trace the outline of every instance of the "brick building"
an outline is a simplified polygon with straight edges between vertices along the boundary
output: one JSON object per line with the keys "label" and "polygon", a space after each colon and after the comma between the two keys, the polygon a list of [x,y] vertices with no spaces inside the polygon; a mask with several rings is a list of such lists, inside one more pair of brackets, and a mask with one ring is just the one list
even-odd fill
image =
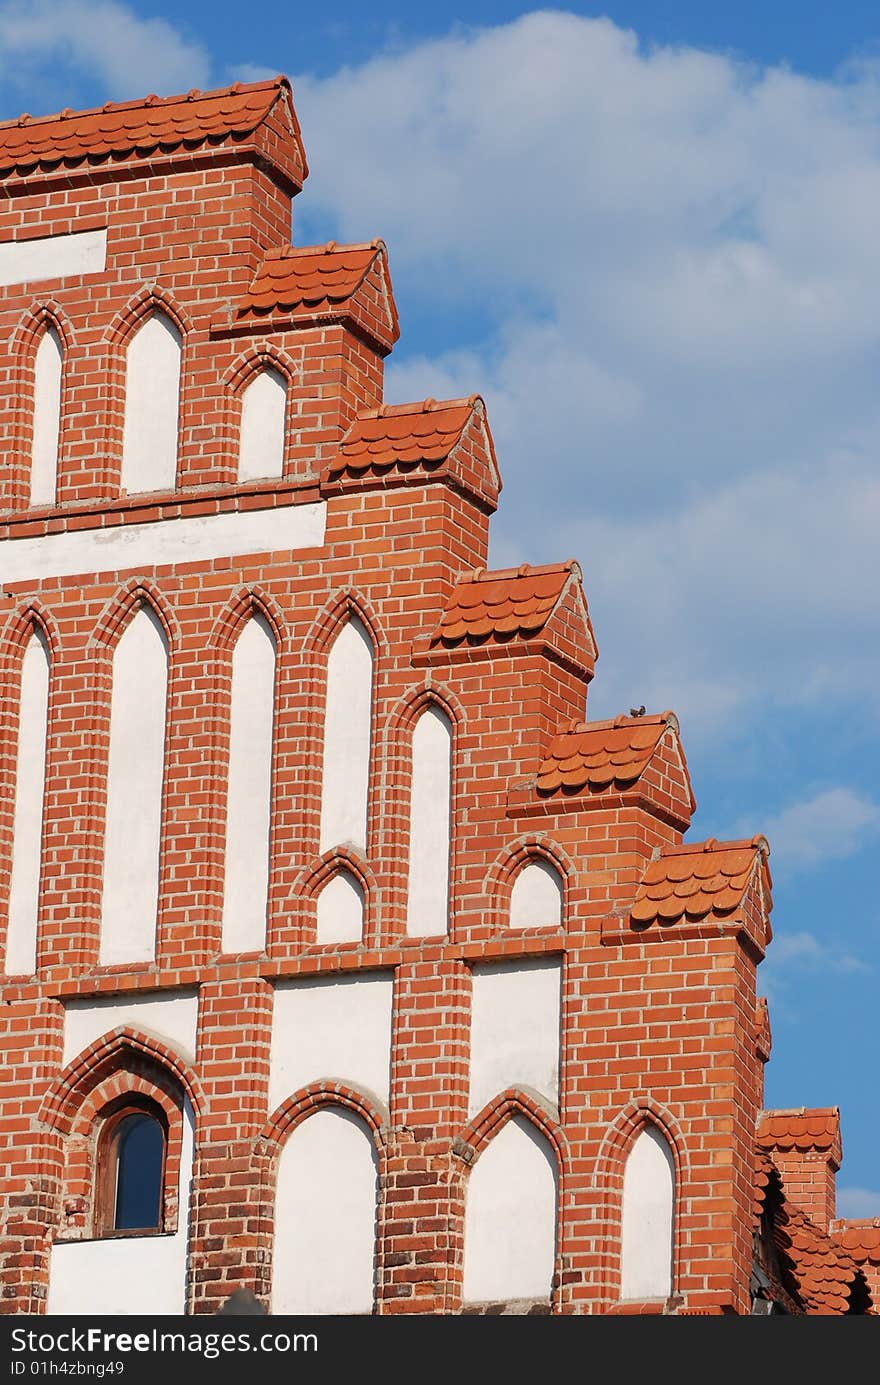
{"label": "brick building", "polygon": [[287,81],[17,120],[0,127],[0,364],[6,401],[0,551],[0,931],[2,992],[0,1301],[5,1312],[123,1312],[134,1277],[144,1312],[211,1313],[243,1285],[275,1312],[866,1312],[880,1297],[880,1222],[836,1222],[837,1111],[762,1112],[762,1075],[771,1037],[755,974],[771,935],[766,840],[682,843],[695,805],[674,714],[585,719],[597,650],[577,562],[487,572],[488,528],[502,482],[481,398],[383,406],[383,363],[399,333],[384,243],[292,247],[289,212],[308,170]]}

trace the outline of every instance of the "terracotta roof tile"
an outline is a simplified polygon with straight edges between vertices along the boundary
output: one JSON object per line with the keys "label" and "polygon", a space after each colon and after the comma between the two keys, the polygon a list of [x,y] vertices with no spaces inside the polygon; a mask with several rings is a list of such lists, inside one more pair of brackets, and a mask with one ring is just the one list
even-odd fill
{"label": "terracotta roof tile", "polygon": [[556,793],[577,793],[587,787],[599,790],[614,784],[626,784],[638,779],[647,766],[668,726],[678,729],[677,720],[670,711],[659,715],[632,717],[621,716],[613,720],[577,724],[552,740],[538,771],[537,791],[546,796]]}
{"label": "terracotta roof tile", "polygon": [[478,570],[460,582],[453,592],[437,627],[430,638],[431,645],[449,647],[462,643],[479,644],[490,638],[503,642],[516,637],[527,638],[538,633],[546,624],[572,577],[580,580],[580,569],[574,561],[562,564],[493,571]]}
{"label": "terracotta roof tile", "polygon": [[105,104],[102,108],[74,112],[67,110],[47,117],[33,118],[27,115],[0,125],[0,174],[30,170],[37,166],[73,165],[91,159],[144,156],[161,147],[164,151],[186,145],[191,147],[251,133],[265,119],[283,91],[289,94],[290,88],[286,78],[279,77],[272,80],[205,92],[194,90],[186,94],[160,98],[152,95],[138,101]]}
{"label": "terracotta roof tile", "polygon": [[[669,924],[684,918],[701,919],[710,914],[730,915],[741,903],[758,857],[762,858],[765,872],[768,847],[764,837],[757,836],[753,839],[719,843],[714,840],[666,849],[660,857],[649,864],[643,876],[631,913],[633,923],[644,927],[654,922]],[[769,870],[765,880],[769,889]]]}
{"label": "terracotta roof tile", "polygon": [[282,312],[289,314],[306,311],[311,315],[337,310],[357,292],[375,261],[385,250],[383,241],[376,240],[369,243],[339,246],[334,242],[319,246],[302,247],[284,246],[270,251],[262,262],[246,295],[239,304],[237,311],[239,318]]}
{"label": "terracotta roof tile", "polygon": [[784,1217],[779,1216],[774,1227],[774,1237],[777,1247],[791,1263],[793,1277],[798,1287],[800,1296],[808,1313],[826,1315],[841,1315],[850,1312],[851,1296],[855,1291],[870,1306],[870,1298],[862,1273],[851,1255],[817,1227],[802,1210],[786,1200]]}
{"label": "terracotta roof tile", "polygon": [[858,1264],[868,1263],[880,1266],[880,1217],[866,1220],[843,1220],[832,1223],[830,1233],[833,1239],[846,1250]]}
{"label": "terracotta roof tile", "polygon": [[439,403],[431,399],[401,406],[387,406],[361,414],[354,422],[343,440],[339,451],[329,464],[326,473],[328,480],[345,475],[359,477],[367,473],[382,475],[392,471],[405,472],[416,468],[437,466],[444,462],[461,439],[478,406],[483,402],[476,396]]}
{"label": "terracotta roof tile", "polygon": [[796,1149],[800,1151],[825,1150],[840,1153],[840,1125],[839,1108],[827,1108],[763,1111],[759,1119],[757,1137],[760,1148],[786,1151]]}
{"label": "terracotta roof tile", "polygon": [[764,1211],[771,1213],[773,1239],[779,1256],[788,1291],[793,1293],[795,1301],[809,1315],[842,1315],[851,1311],[870,1312],[872,1307],[871,1297],[863,1274],[849,1250],[815,1225],[804,1211],[786,1199],[779,1172],[767,1150],[759,1147],[755,1152],[753,1213],[756,1228]]}

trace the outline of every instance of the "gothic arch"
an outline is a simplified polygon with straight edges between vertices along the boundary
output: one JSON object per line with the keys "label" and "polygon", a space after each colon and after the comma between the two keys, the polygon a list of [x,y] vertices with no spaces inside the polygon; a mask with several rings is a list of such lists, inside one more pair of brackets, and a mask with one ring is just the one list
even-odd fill
{"label": "gothic arch", "polygon": [[11,401],[11,428],[8,483],[11,502],[16,508],[29,505],[34,425],[36,370],[36,354],[45,333],[51,330],[57,335],[61,349],[61,371],[56,464],[56,488],[61,479],[67,417],[69,412],[69,371],[64,367],[75,340],[72,325],[60,304],[53,298],[35,300],[16,325],[10,341],[10,352],[12,360]]}
{"label": "gothic arch", "polygon": [[672,1156],[674,1173],[672,1290],[674,1294],[679,1281],[682,1250],[681,1212],[689,1167],[687,1148],[679,1123],[673,1113],[647,1093],[640,1093],[632,1098],[619,1112],[604,1134],[596,1160],[595,1171],[596,1188],[601,1209],[601,1231],[604,1244],[602,1256],[603,1276],[607,1291],[612,1298],[616,1297],[619,1283],[622,1224],[623,1178],[627,1157],[640,1134],[652,1125],[665,1140]]}
{"label": "gothic arch", "polygon": [[544,833],[529,832],[522,835],[499,852],[487,871],[483,885],[484,896],[489,902],[491,928],[503,930],[508,924],[512,891],[519,873],[532,862],[539,862],[553,869],[558,876],[562,892],[561,906],[563,926],[565,921],[570,887],[575,875],[575,867],[568,853],[556,842]]}

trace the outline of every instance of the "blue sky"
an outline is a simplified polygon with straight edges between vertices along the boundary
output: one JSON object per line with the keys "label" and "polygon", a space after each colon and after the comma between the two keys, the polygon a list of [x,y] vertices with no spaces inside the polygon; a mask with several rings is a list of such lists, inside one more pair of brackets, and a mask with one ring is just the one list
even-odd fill
{"label": "blue sky", "polygon": [[772,850],[775,940],[758,978],[770,1001],[775,1050],[766,1076],[768,1106],[841,1105],[844,1146],[838,1205],[842,1215],[880,1215],[880,1120],[876,1098],[880,908],[875,882],[880,840],[880,565],[877,536],[880,525],[880,19],[875,4],[744,0],[725,6],[672,0],[538,11],[494,2],[418,9],[400,4],[258,7],[227,3],[122,4],[114,0],[0,1],[0,117],[284,73],[291,77],[313,175],[294,207],[294,240],[386,238],[403,332],[386,374],[388,400],[484,392],[506,483],[493,531],[493,563],[579,558],[601,652],[589,714],[611,716],[635,704],[678,711],[699,807],[691,837],[768,834]]}

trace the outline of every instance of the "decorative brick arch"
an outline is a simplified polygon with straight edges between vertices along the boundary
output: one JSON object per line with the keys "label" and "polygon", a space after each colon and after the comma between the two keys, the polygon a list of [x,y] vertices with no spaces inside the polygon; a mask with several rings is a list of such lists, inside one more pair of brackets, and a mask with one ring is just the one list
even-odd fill
{"label": "decorative brick arch", "polygon": [[184,1100],[192,1106],[196,1128],[204,1110],[204,1098],[198,1079],[178,1053],[154,1037],[129,1026],[120,1026],[94,1041],[56,1077],[43,1098],[37,1117],[46,1129],[53,1150],[59,1200],[54,1221],[70,1236],[95,1234],[96,1156],[101,1127],[107,1114],[127,1098],[146,1098],[161,1110],[168,1126],[164,1186],[163,1230],[176,1232],[180,1217],[179,1189],[184,1132]]}
{"label": "decorative brick arch", "polygon": [[52,328],[61,342],[62,362],[57,471],[59,482],[62,474],[66,430],[70,399],[69,372],[64,366],[75,341],[73,328],[63,308],[54,298],[35,300],[16,325],[10,341],[12,363],[9,452],[5,462],[9,469],[9,480],[5,482],[6,490],[15,508],[27,507],[30,493],[30,470],[33,439],[35,371],[36,353],[44,334]]}
{"label": "decorative brick arch", "polygon": [[323,889],[335,875],[347,873],[357,881],[364,895],[363,947],[379,946],[379,921],[381,890],[375,873],[366,856],[346,846],[337,846],[312,859],[295,879],[284,903],[280,921],[289,940],[291,917],[295,920],[298,946],[307,946],[315,942],[317,900]]}
{"label": "decorative brick arch", "polygon": [[269,626],[274,638],[279,660],[287,643],[288,633],[284,615],[278,603],[273,596],[258,585],[241,585],[234,591],[217,618],[208,638],[207,647],[209,652],[221,657],[231,653],[243,628],[253,616],[261,616]]}
{"label": "decorative brick arch", "polygon": [[540,862],[553,868],[559,877],[563,892],[562,907],[563,926],[565,921],[570,884],[576,877],[575,867],[568,853],[555,841],[544,833],[527,832],[503,848],[489,867],[483,883],[483,893],[489,903],[490,925],[493,929],[502,929],[508,925],[512,892],[517,876],[531,862]]}
{"label": "decorative brick arch", "polygon": [[551,1312],[562,1311],[565,1291],[563,1276],[567,1250],[565,1239],[568,1222],[566,1211],[571,1153],[568,1141],[556,1110],[537,1092],[527,1087],[509,1087],[491,1099],[458,1134],[453,1142],[453,1154],[459,1166],[464,1206],[466,1202],[466,1187],[471,1169],[510,1120],[518,1116],[526,1120],[549,1144],[554,1156],[557,1178],[557,1191],[555,1215],[555,1250],[551,1294]]}
{"label": "decorative brick arch", "polygon": [[623,1179],[627,1156],[639,1135],[649,1126],[655,1127],[666,1141],[673,1158],[674,1176],[672,1295],[676,1293],[680,1279],[682,1260],[682,1208],[689,1164],[686,1144],[679,1123],[673,1113],[647,1093],[640,1093],[625,1105],[606,1130],[596,1159],[595,1182],[601,1218],[600,1231],[602,1244],[601,1262],[605,1291],[609,1298],[616,1298],[619,1290]]}
{"label": "decorative brick arch", "polygon": [[47,803],[45,788],[50,782],[57,762],[58,750],[56,735],[58,665],[61,655],[61,637],[54,616],[37,598],[29,598],[10,614],[0,641],[0,771],[5,791],[0,796],[0,921],[0,949],[6,953],[14,826],[14,800],[12,790],[15,783],[20,724],[21,677],[24,654],[36,630],[42,635],[49,652],[49,677],[44,769],[43,817],[41,837],[45,834]]}
{"label": "decorative brick arch", "polygon": [[174,661],[174,653],[180,639],[180,632],[177,619],[170,604],[156,583],[147,578],[137,576],[129,579],[106,605],[89,639],[88,648],[97,651],[101,649],[112,652],[128,625],[142,606],[148,605],[165,632],[169,653],[169,682]]}
{"label": "decorative brick arch", "polygon": [[189,367],[190,346],[193,330],[193,322],[182,306],[173,295],[157,283],[146,283],[132,296],[107,327],[104,337],[105,358],[103,365],[106,384],[106,412],[104,424],[104,443],[106,458],[104,482],[110,495],[120,490],[123,433],[125,412],[125,377],[127,348],[140,326],[154,313],[166,316],[173,324],[181,337],[180,383],[178,401],[178,444],[177,471],[180,472],[180,441],[184,433],[192,390]]}
{"label": "decorative brick arch", "polygon": [[412,736],[421,715],[433,707],[447,718],[451,729],[449,902],[450,940],[454,940],[456,932],[457,862],[460,837],[459,804],[462,775],[462,733],[466,723],[466,713],[462,702],[449,686],[435,681],[433,673],[429,670],[422,681],[406,690],[393,707],[385,725],[381,749],[382,761],[385,767],[385,797],[382,826],[384,844],[381,854],[387,859],[396,862],[398,871],[397,892],[400,902],[389,922],[388,942],[406,934],[407,857],[402,857],[398,843],[406,839],[409,831],[412,785]]}
{"label": "decorative brick arch", "polygon": [[344,1108],[360,1118],[367,1125],[379,1155],[384,1154],[390,1122],[389,1111],[377,1096],[342,1080],[324,1078],[311,1083],[293,1094],[277,1107],[261,1130],[256,1146],[256,1154],[269,1157],[276,1162],[284,1145],[298,1125],[320,1109],[336,1106]]}
{"label": "decorative brick arch", "polygon": [[316,617],[303,645],[304,660],[325,661],[336,638],[349,619],[356,618],[364,626],[372,642],[376,664],[387,651],[388,641],[367,597],[355,587],[347,586],[333,593]]}
{"label": "decorative brick arch", "polygon": [[44,1096],[37,1114],[38,1122],[64,1135],[70,1134],[78,1108],[96,1086],[128,1061],[138,1059],[158,1066],[177,1079],[191,1103],[198,1123],[206,1108],[206,1102],[199,1080],[191,1067],[173,1048],[148,1033],[127,1025],[117,1027],[97,1039],[67,1064],[51,1083]]}
{"label": "decorative brick arch", "polygon": [[[288,352],[271,342],[265,341],[248,347],[233,360],[224,373],[221,383],[222,399],[220,411],[222,420],[220,445],[228,481],[237,481],[242,399],[247,388],[262,371],[270,368],[283,377],[286,393],[282,470],[282,477],[287,479],[290,468],[291,450],[295,434],[296,414],[294,396],[296,383],[302,372]],[[259,479],[240,484],[260,485]]]}

